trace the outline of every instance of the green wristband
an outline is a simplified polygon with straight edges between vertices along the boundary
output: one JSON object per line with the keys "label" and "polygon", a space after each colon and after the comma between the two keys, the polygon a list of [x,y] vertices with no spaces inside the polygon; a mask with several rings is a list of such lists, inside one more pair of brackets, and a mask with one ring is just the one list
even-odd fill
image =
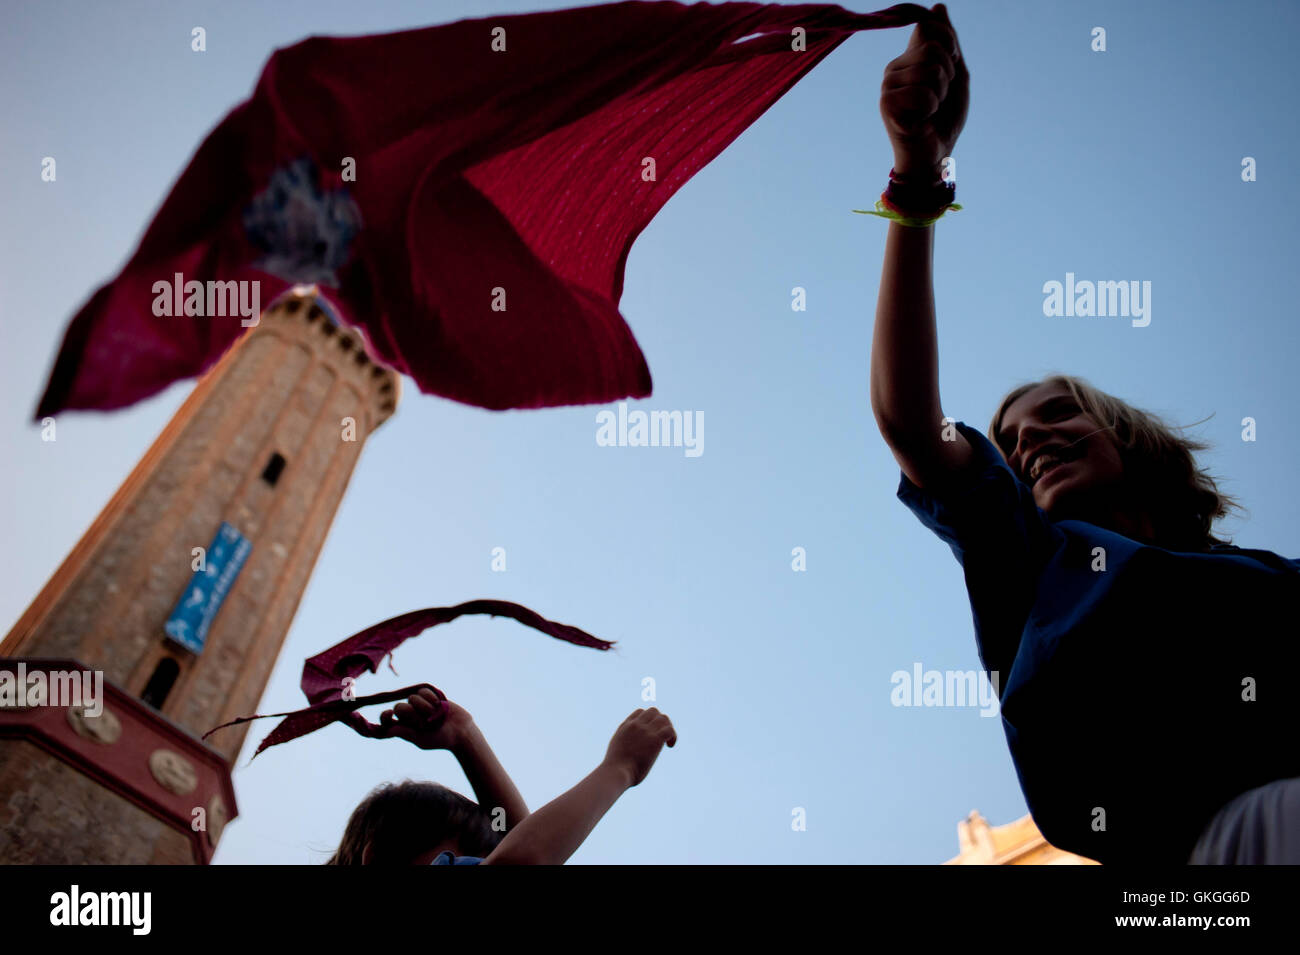
{"label": "green wristband", "polygon": [[873,215],[893,221],[903,226],[914,227],[926,227],[931,225],[946,214],[950,210],[962,210],[962,205],[953,202],[937,215],[927,218],[907,217],[888,208],[883,201],[877,200],[875,211],[854,209],[850,211],[856,213]]}

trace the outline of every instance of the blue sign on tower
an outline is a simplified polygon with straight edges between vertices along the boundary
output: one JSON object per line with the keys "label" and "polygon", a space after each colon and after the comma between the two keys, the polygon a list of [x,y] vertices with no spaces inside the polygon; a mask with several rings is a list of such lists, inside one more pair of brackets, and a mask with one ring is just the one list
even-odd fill
{"label": "blue sign on tower", "polygon": [[223,522],[205,554],[204,569],[195,571],[183,595],[164,626],[167,636],[197,655],[201,653],[211,624],[251,550],[251,542],[230,524]]}

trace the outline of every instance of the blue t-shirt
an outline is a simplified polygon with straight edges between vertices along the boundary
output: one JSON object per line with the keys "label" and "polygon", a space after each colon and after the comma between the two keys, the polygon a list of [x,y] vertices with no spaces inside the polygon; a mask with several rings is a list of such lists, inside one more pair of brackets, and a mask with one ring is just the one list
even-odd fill
{"label": "blue t-shirt", "polygon": [[1267,551],[1218,544],[1205,553],[1173,551],[1142,543],[1080,520],[1050,521],[987,437],[961,422],[956,425],[975,451],[971,468],[940,501],[900,474],[898,497],[951,548],[963,568],[983,668],[998,672],[1003,726],[1026,802],[1044,836],[1056,846],[1104,862],[1184,862],[1209,818],[1233,796],[1273,780],[1300,776],[1300,748],[1293,739],[1300,711],[1295,681],[1300,675],[1295,615],[1300,605],[1300,563]]}
{"label": "blue t-shirt", "polygon": [[481,857],[463,856],[456,856],[449,851],[444,851],[433,860],[432,865],[478,865],[483,861]]}

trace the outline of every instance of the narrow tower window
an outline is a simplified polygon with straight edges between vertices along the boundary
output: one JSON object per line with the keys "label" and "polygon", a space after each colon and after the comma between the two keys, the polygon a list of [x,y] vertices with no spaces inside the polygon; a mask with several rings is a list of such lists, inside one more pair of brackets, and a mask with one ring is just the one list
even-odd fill
{"label": "narrow tower window", "polygon": [[276,485],[286,463],[286,459],[277,452],[272,454],[261,476],[263,480],[272,486]]}
{"label": "narrow tower window", "polygon": [[176,660],[169,657],[163,657],[157,665],[144,690],[140,696],[143,701],[156,709],[161,709],[179,674],[180,667]]}

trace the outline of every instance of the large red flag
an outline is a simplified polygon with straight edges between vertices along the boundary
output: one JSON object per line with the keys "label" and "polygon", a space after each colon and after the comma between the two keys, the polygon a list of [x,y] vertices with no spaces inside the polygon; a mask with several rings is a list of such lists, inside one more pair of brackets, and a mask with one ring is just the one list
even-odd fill
{"label": "large red flag", "polygon": [[912,24],[930,15],[914,3],[860,15],[829,4],[626,2],[541,13],[471,19],[427,29],[352,38],[314,37],[272,54],[250,99],[233,110],[200,146],[121,274],[94,294],[68,328],[36,417],[71,408],[122,408],[210,367],[243,331],[241,314],[219,282],[254,283],[262,305],[292,283],[314,282],[339,305],[343,320],[362,329],[373,356],[412,377],[422,391],[493,409],[597,403],[650,394],[650,370],[618,308],[630,245],[670,197],[815,65],[855,31]]}

